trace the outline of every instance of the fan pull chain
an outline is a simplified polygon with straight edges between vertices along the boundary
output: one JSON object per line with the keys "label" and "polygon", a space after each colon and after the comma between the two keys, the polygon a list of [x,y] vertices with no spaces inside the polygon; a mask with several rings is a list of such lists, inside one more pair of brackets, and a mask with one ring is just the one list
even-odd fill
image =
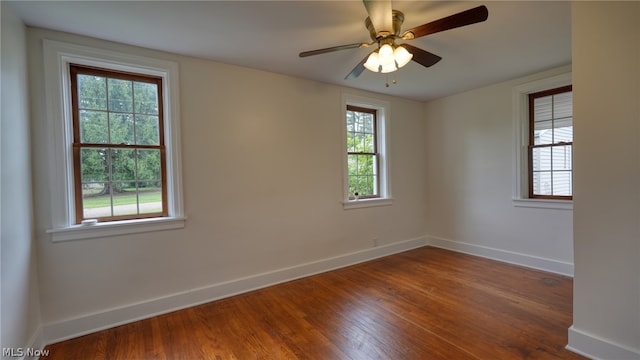
{"label": "fan pull chain", "polygon": [[[390,86],[389,81],[389,77],[387,74],[386,79],[385,87],[389,87]],[[392,84],[397,84],[397,80],[395,78],[392,80]]]}

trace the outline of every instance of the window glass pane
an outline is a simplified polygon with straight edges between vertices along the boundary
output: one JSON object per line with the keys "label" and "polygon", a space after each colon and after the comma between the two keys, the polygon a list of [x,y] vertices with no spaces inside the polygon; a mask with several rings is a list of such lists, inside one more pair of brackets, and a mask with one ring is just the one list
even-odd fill
{"label": "window glass pane", "polygon": [[91,183],[89,184],[84,184],[82,194],[83,192],[82,206],[83,204],[83,217],[86,219],[91,219],[112,216],[112,198],[109,192],[109,187],[105,187],[105,183]]}
{"label": "window glass pane", "polygon": [[107,157],[108,149],[85,148],[80,150],[81,172],[81,179],[82,183],[109,181],[109,176],[108,161]]}
{"label": "window glass pane", "polygon": [[359,155],[356,155],[354,156],[355,160],[355,174],[358,175],[364,175],[365,165],[364,167],[363,161],[364,163],[363,157]]}
{"label": "window glass pane", "polygon": [[370,194],[367,190],[367,177],[365,176],[358,176],[356,177],[357,185],[357,190],[359,194],[360,197],[364,197],[370,195]]}
{"label": "window glass pane", "polygon": [[347,131],[350,132],[354,132],[355,130],[355,119],[354,112],[352,111],[347,111],[346,113],[346,117]]}
{"label": "window glass pane", "polygon": [[147,213],[155,213],[162,212],[163,209],[162,204],[162,195],[160,186],[162,185],[158,182],[139,182],[138,185],[139,212],[142,214]]}
{"label": "window glass pane", "polygon": [[348,132],[347,135],[347,152],[355,152],[355,144],[356,140],[355,133],[351,132]]}
{"label": "window glass pane", "polygon": [[[117,181],[126,181],[135,182],[136,178],[135,156],[135,150],[131,149],[114,149],[110,149],[111,159],[111,164],[112,180]],[[128,184],[120,182],[114,185],[118,193],[123,190],[120,186],[132,186]]]}
{"label": "window glass pane", "polygon": [[349,185],[348,183],[349,191],[349,196],[352,197],[357,193],[359,193],[358,186],[358,155],[348,155],[348,177]]}
{"label": "window glass pane", "polygon": [[535,171],[551,170],[551,147],[543,147],[541,148],[536,148],[532,149],[532,169]]}
{"label": "window glass pane", "polygon": [[360,197],[377,195],[377,163],[376,156],[370,155],[349,155],[348,160],[349,195],[352,197],[357,191]]}
{"label": "window glass pane", "polygon": [[132,95],[133,91],[132,86],[132,81],[109,78],[108,81],[109,110],[116,112],[133,112],[133,99]]}
{"label": "window glass pane", "polygon": [[356,112],[356,116],[355,131],[359,132],[363,132],[365,131],[364,126],[364,114],[359,112]]}
{"label": "window glass pane", "polygon": [[534,99],[534,122],[548,120],[552,119],[552,96],[547,96]]}
{"label": "window glass pane", "polygon": [[571,144],[566,146],[554,146],[552,152],[553,159],[552,160],[553,164],[552,166],[554,171],[557,170],[572,170],[572,148]]}
{"label": "window glass pane", "polygon": [[154,180],[158,183],[161,179],[161,157],[160,151],[155,149],[137,149],[137,180]]}
{"label": "window glass pane", "polygon": [[134,82],[134,98],[135,106],[134,108],[136,113],[144,114],[157,115],[158,113],[157,86],[156,84],[139,82]]}
{"label": "window glass pane", "polygon": [[534,124],[534,145],[549,144],[553,143],[553,132],[552,130],[553,122],[550,120],[546,121],[536,122]]}
{"label": "window glass pane", "polygon": [[357,156],[355,155],[348,155],[348,175],[352,176],[357,174],[358,167],[357,166]]}
{"label": "window glass pane", "polygon": [[97,184],[87,184],[83,193],[83,213],[85,218],[94,218],[114,216],[121,216],[148,213],[158,213],[162,212],[162,196],[161,188],[157,182],[140,182],[136,183],[126,182],[113,182],[107,187]]}
{"label": "window glass pane", "polygon": [[553,195],[560,196],[572,196],[571,171],[554,171],[553,174]]}
{"label": "window glass pane", "polygon": [[375,151],[375,146],[374,141],[373,134],[369,133],[365,134],[364,135],[364,145],[363,152],[374,153]]}
{"label": "window glass pane", "polygon": [[134,129],[133,118],[132,114],[117,114],[111,113],[109,122],[110,126],[110,144],[134,144]]}
{"label": "window glass pane", "polygon": [[372,114],[365,113],[364,116],[364,132],[371,134],[375,133],[374,132],[374,118]]}
{"label": "window glass pane", "polygon": [[138,213],[138,193],[134,183],[122,182],[113,182],[114,188],[120,189],[118,192],[113,194],[113,215],[116,216],[130,215]]}
{"label": "window glass pane", "polygon": [[351,174],[348,178],[349,182],[348,188],[349,186],[348,195],[349,193],[349,198],[353,198],[354,197],[356,192],[358,192],[357,187],[356,176],[352,175]]}
{"label": "window glass pane", "polygon": [[355,152],[367,152],[366,140],[366,136],[364,133],[360,132],[355,134],[357,138],[356,142],[355,147]]}
{"label": "window glass pane", "polygon": [[347,152],[359,152],[374,153],[376,148],[375,143],[375,126],[374,115],[370,113],[355,111],[347,111],[346,121],[347,131]]}
{"label": "window glass pane", "polygon": [[357,155],[358,169],[358,175],[373,175],[374,173],[374,168],[373,170],[374,164],[374,156],[366,155],[359,155],[358,157]]}
{"label": "window glass pane", "polygon": [[572,117],[572,92],[567,92],[563,93],[554,95],[553,106],[553,117],[556,119],[567,117]]}
{"label": "window glass pane", "polygon": [[136,144],[147,145],[159,145],[160,141],[159,136],[159,120],[158,116],[150,115],[135,115],[135,128]]}
{"label": "window glass pane", "polygon": [[107,113],[102,111],[94,111],[80,110],[80,142],[85,143],[89,143],[100,144],[108,142],[108,122]]}
{"label": "window glass pane", "polygon": [[103,110],[107,110],[106,83],[106,78],[90,75],[78,75],[78,81],[77,85],[78,91],[78,105],[80,109]]}
{"label": "window glass pane", "polygon": [[559,127],[557,126],[566,123],[570,123],[571,118],[570,118],[562,122],[559,121],[555,123],[556,127],[554,130],[554,143],[565,142],[573,142],[573,126],[569,125],[570,126],[563,126]]}
{"label": "window glass pane", "polygon": [[533,190],[534,194],[539,195],[552,195],[552,190],[551,173],[552,172],[548,171],[543,172],[533,172]]}

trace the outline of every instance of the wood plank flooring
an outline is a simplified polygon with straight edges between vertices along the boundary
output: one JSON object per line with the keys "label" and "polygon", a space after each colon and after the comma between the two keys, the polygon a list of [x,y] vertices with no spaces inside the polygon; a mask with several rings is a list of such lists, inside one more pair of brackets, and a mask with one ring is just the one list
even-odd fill
{"label": "wood plank flooring", "polygon": [[572,323],[572,278],[566,277],[430,247],[424,247],[361,264],[313,276],[121,326],[48,346],[49,359],[241,359],[394,359],[585,359],[565,349],[568,328]]}

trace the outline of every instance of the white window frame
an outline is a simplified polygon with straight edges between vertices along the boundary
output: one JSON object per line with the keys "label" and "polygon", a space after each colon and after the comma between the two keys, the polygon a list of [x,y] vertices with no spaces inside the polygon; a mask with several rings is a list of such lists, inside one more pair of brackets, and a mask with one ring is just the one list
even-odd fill
{"label": "white window frame", "polygon": [[[154,231],[183,228],[185,220],[184,216],[181,172],[178,67],[178,63],[50,40],[43,40],[47,120],[47,132],[52,135],[52,142],[48,144],[49,167],[47,171],[50,179],[49,186],[52,208],[57,210],[51,212],[51,227],[48,231],[53,242],[85,239]],[[70,63],[161,77],[163,82],[164,124],[166,155],[168,216],[154,218],[106,222],[89,225],[75,224],[73,161],[71,146],[73,139],[73,131],[69,67]]]}
{"label": "white window frame", "polygon": [[528,152],[527,152],[529,132],[529,94],[565,86],[572,85],[572,72],[567,72],[554,76],[537,80],[519,85],[514,88],[512,93],[513,99],[513,117],[512,115],[513,127],[514,148],[513,155],[513,193],[512,202],[515,207],[528,207],[567,210],[573,210],[573,200],[543,199],[528,198]]}
{"label": "white window frame", "polygon": [[[389,133],[390,106],[389,102],[371,98],[347,94],[343,94],[342,98],[341,117],[342,140],[341,147],[343,158],[343,198],[342,203],[345,210],[350,209],[391,205],[393,201],[391,194],[390,169]],[[377,128],[376,127],[379,158],[379,197],[374,198],[356,199],[349,199],[348,184],[348,167],[347,144],[346,117],[347,105],[362,107],[376,110]]]}

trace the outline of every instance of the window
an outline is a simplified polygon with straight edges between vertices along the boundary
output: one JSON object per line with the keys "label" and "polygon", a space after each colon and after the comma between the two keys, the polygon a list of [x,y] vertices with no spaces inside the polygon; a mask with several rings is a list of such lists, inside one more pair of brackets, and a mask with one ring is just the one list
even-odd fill
{"label": "window", "polygon": [[[181,183],[178,66],[175,62],[48,40],[43,42],[45,86],[47,117],[42,123],[49,136],[43,145],[48,149],[50,167],[47,174],[51,207],[51,227],[47,231],[53,241],[75,240],[181,228],[185,226]],[[85,219],[98,219],[98,223],[87,226],[81,223]]]}
{"label": "window", "polygon": [[529,169],[529,198],[560,199],[572,199],[572,154],[573,132],[572,95],[571,85],[560,88],[529,94],[529,143],[528,147]]}
{"label": "window", "polygon": [[345,135],[344,152],[344,205],[345,209],[391,204],[388,170],[389,166],[389,154],[387,144],[389,106],[388,102],[346,95],[343,98],[343,127]]}
{"label": "window", "polygon": [[162,102],[162,79],[158,77],[118,72],[70,64],[73,128],[73,151],[76,223],[89,219],[108,221],[166,216],[165,160]]}
{"label": "window", "polygon": [[512,201],[514,206],[567,210],[572,210],[572,163],[571,159],[572,147],[572,119],[571,88],[572,82],[571,65],[551,70],[536,76],[530,81],[513,87],[513,129],[514,133],[513,170],[513,194]]}
{"label": "window", "polygon": [[378,177],[379,171],[379,167],[378,163],[379,159],[377,142],[376,121],[377,110],[348,105],[346,113],[347,139],[348,186],[349,200],[364,198],[375,198],[379,197],[379,182]]}

